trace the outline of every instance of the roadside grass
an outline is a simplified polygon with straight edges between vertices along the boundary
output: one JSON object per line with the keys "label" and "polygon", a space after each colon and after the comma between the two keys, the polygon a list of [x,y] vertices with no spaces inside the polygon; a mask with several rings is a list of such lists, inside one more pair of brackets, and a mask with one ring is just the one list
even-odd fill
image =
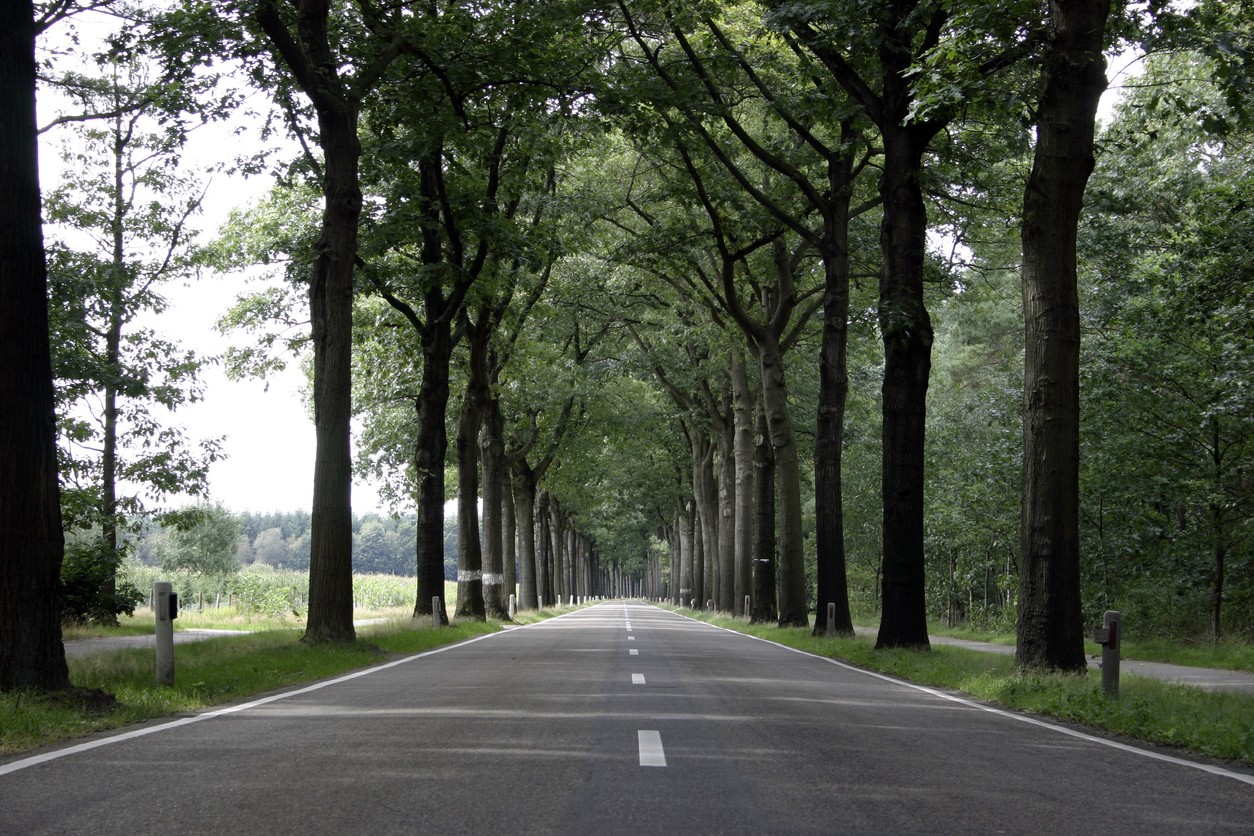
{"label": "roadside grass", "polygon": [[[1197,640],[1154,638],[1128,638],[1126,624],[1121,654],[1123,659],[1226,670],[1254,672],[1254,643],[1240,638],[1228,638],[1215,643],[1205,639]],[[984,631],[965,626],[950,627],[929,623],[929,633],[938,636],[1012,646],[1017,642],[1014,633]],[[1085,654],[1092,656],[1102,654],[1101,646],[1090,641],[1085,641]],[[874,629],[877,622],[864,619],[858,626]]]}
{"label": "roadside grass", "polygon": [[1191,666],[1240,671],[1254,672],[1254,644],[1236,639],[1226,639],[1214,644],[1208,641],[1190,642],[1152,638],[1124,641],[1122,647],[1124,658]]}
{"label": "roadside grass", "polygon": [[176,681],[174,687],[155,686],[152,650],[127,649],[104,652],[68,661],[74,691],[45,695],[17,692],[0,694],[0,756],[13,755],[55,743],[172,714],[187,713],[361,669],[399,656],[410,655],[498,631],[503,627],[497,622],[463,622],[436,630],[405,615],[358,629],[358,642],[343,646],[304,645],[297,630],[283,627],[179,645],[176,652]]}
{"label": "roadside grass", "polygon": [[773,641],[796,649],[916,683],[959,692],[1018,711],[1026,711],[1145,742],[1248,765],[1254,764],[1254,696],[1210,691],[1123,674],[1119,699],[1108,699],[1101,690],[1100,673],[1093,670],[1084,675],[1022,673],[1015,669],[1012,657],[941,645],[924,652],[904,650],[875,651],[871,638],[833,639],[812,636],[806,628],[783,629],[773,625],[749,624],[741,619],[667,607],[673,611],[731,630]]}

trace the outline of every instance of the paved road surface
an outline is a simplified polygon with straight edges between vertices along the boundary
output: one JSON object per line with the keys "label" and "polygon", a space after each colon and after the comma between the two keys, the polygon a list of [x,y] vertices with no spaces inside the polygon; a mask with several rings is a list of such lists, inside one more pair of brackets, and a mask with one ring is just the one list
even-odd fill
{"label": "paved road surface", "polygon": [[738,833],[1254,833],[1254,775],[1124,746],[997,711],[704,625],[651,607],[614,602],[252,703],[142,728],[121,739],[108,738],[0,765],[0,833],[568,833],[573,834]]}

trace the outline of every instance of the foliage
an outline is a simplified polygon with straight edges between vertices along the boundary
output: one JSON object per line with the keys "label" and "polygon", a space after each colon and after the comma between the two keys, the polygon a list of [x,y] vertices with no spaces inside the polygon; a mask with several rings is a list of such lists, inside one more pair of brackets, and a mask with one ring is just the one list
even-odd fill
{"label": "foliage", "polygon": [[61,571],[61,586],[60,590],[63,622],[78,624],[115,624],[119,615],[132,615],[137,605],[145,599],[145,595],[128,580],[118,578],[116,554],[104,547],[101,539],[88,537],[67,544]]}
{"label": "foliage", "polygon": [[240,567],[235,555],[239,528],[237,520],[222,506],[203,504],[166,516],[165,520],[168,525],[155,549],[156,555],[163,569],[170,571],[183,570],[208,576],[224,576],[238,571]]}
{"label": "foliage", "polygon": [[1250,531],[1254,521],[1254,393],[1250,388],[1254,350],[1254,278],[1248,258],[1251,246],[1250,174],[1254,160],[1248,131],[1216,132],[1216,125],[1227,124],[1224,100],[1207,80],[1207,65],[1195,56],[1179,55],[1150,61],[1144,89],[1129,97],[1103,138],[1108,148],[1095,177],[1094,204],[1099,211],[1089,223],[1087,243],[1091,269],[1086,287],[1089,335],[1085,355],[1087,471],[1084,486],[1089,581],[1093,606],[1122,609],[1148,633],[1221,636],[1226,630],[1248,631],[1252,603]]}

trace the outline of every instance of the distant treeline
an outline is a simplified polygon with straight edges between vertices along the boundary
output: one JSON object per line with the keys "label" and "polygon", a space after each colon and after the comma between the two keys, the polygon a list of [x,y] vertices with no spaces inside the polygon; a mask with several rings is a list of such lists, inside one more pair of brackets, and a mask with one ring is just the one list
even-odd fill
{"label": "distant treeline", "polygon": [[[269,565],[277,569],[308,570],[310,557],[310,513],[302,510],[288,512],[242,513],[226,512],[239,529],[235,539],[234,555],[239,567],[257,564]],[[353,569],[358,574],[387,574],[413,577],[416,573],[416,516],[394,517],[370,513],[353,517]],[[147,565],[161,565],[163,546],[170,533],[160,523],[152,523],[141,532],[134,551],[140,560]],[[444,563],[446,579],[455,580],[457,572],[456,519],[448,518],[444,527]]]}

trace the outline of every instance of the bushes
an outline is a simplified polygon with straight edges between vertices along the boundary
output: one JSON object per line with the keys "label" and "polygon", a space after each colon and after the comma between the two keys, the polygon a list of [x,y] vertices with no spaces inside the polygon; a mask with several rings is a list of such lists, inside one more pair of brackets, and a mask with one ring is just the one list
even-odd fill
{"label": "bushes", "polygon": [[121,576],[113,583],[117,567],[114,552],[104,547],[103,541],[90,540],[67,545],[61,571],[62,620],[67,623],[84,624],[116,624],[119,615],[131,615],[146,596]]}

